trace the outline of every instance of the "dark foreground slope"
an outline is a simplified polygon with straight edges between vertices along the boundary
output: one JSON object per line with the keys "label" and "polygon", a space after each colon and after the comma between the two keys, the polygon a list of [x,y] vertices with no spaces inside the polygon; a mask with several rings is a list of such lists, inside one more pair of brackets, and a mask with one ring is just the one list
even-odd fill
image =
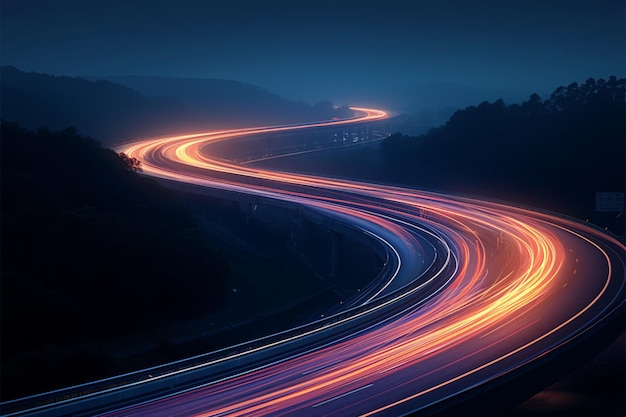
{"label": "dark foreground slope", "polygon": [[1,123],[1,296],[2,400],[42,392],[140,369],[203,353],[289,328],[328,312],[376,276],[380,266],[376,254],[363,244],[345,239],[342,260],[335,266],[329,256],[330,233],[289,207],[262,205],[253,214],[226,198],[209,197],[165,189],[155,181],[138,174],[138,162],[119,155],[71,129],[60,131],[22,129],[14,123]]}
{"label": "dark foreground slope", "polygon": [[[31,390],[47,385],[45,368],[52,369],[63,365],[43,356],[28,357],[29,352],[53,351],[57,345],[69,345],[82,340],[118,336],[216,310],[220,305],[228,270],[225,261],[218,256],[200,232],[193,217],[167,191],[153,181],[136,175],[137,165],[70,129],[54,133],[45,129],[33,132],[2,122],[1,138],[2,227],[1,232],[2,284],[2,378],[3,396],[26,385]],[[71,373],[89,373],[87,368],[100,366],[97,358],[86,355],[58,374],[58,379],[72,381]],[[24,365],[33,369],[32,376]]]}

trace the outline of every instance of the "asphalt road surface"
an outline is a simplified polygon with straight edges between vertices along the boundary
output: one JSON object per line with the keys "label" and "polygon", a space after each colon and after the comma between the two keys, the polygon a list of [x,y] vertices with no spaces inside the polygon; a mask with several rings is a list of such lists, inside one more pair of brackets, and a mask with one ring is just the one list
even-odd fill
{"label": "asphalt road surface", "polygon": [[235,367],[227,376],[105,413],[109,416],[229,416],[258,415],[393,416],[437,410],[456,399],[517,376],[592,335],[624,310],[624,245],[601,230],[568,218],[497,203],[388,186],[246,167],[211,155],[211,142],[293,130],[311,129],[345,123],[368,123],[386,118],[385,112],[371,109],[355,109],[358,118],[316,124],[246,129],[178,136],[140,141],[115,149],[141,161],[144,174],[184,183],[245,193],[302,205],[355,228],[381,244],[389,255],[385,279],[373,285],[348,306],[359,312],[347,316],[340,325],[328,325],[314,331],[323,337],[290,335],[289,340],[275,342],[299,346],[295,354],[277,354],[260,365],[239,372]]}

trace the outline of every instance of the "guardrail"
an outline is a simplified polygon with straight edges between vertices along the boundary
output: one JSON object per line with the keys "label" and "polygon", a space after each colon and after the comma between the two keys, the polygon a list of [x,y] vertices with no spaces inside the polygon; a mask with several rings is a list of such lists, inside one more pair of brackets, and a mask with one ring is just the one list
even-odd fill
{"label": "guardrail", "polygon": [[[412,307],[416,301],[402,297],[397,299],[393,293],[366,305],[352,308],[334,315],[299,327],[227,348],[160,366],[145,369],[118,376],[2,403],[3,416],[57,416],[78,415],[92,412],[97,409],[144,396],[154,397],[176,390],[180,390],[199,381],[209,381],[218,379],[297,354],[337,339],[348,334],[385,321],[397,314],[398,310],[405,306]],[[431,272],[438,267],[433,264],[427,274]]]}
{"label": "guardrail", "polygon": [[[349,331],[353,332],[386,319],[397,310],[399,300],[401,306],[408,301],[406,297],[399,297],[394,292],[364,305],[349,308],[335,314],[307,324],[227,348],[181,360],[116,376],[0,403],[3,416],[58,416],[77,415],[113,404],[118,404],[137,397],[156,396],[201,381],[207,381],[228,376],[277,359],[287,357],[337,339]],[[407,293],[429,291],[420,287],[423,279],[442,268],[441,259],[435,260],[424,273],[403,290]],[[396,264],[390,250],[378,242],[379,247],[388,255],[386,265],[373,282],[382,282]],[[411,306],[415,304],[415,299],[409,297]],[[441,243],[433,240],[434,245]]]}

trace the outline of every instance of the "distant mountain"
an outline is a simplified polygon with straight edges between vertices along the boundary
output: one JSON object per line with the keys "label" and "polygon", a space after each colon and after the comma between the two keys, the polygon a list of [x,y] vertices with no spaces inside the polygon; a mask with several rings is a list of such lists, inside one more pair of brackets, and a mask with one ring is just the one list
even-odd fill
{"label": "distant mountain", "polygon": [[80,132],[91,136],[105,144],[110,145],[142,137],[162,135],[172,133],[271,124],[292,123],[332,118],[336,112],[329,101],[314,106],[287,100],[253,85],[227,80],[144,77],[116,77],[111,80],[89,80],[79,77],[57,76],[32,72],[28,73],[11,66],[2,66],[0,72],[2,105],[0,115],[4,120],[18,122],[23,126],[31,128],[46,126],[53,130],[73,126]]}
{"label": "distant mountain", "polygon": [[199,120],[209,122],[210,127],[227,128],[326,120],[338,115],[329,101],[324,101],[311,105],[307,103],[288,100],[267,90],[252,84],[231,80],[208,78],[192,78],[145,76],[108,76],[103,79],[127,86],[152,99],[174,97],[182,102],[187,108],[192,110],[195,117]]}
{"label": "distant mountain", "polygon": [[418,134],[425,133],[428,129],[443,125],[449,118],[455,112],[468,106],[485,101],[494,101],[502,98],[507,104],[520,103],[526,99],[533,91],[515,87],[509,89],[503,88],[486,88],[450,82],[441,82],[425,83],[415,80],[414,82],[382,83],[373,83],[359,90],[352,87],[337,87],[334,94],[328,96],[338,97],[340,102],[344,102],[343,96],[351,98],[345,101],[365,106],[380,107],[405,114],[409,117],[401,128],[402,132],[408,134]]}
{"label": "distant mountain", "polygon": [[440,108],[441,107],[449,107],[464,108],[470,105],[486,101],[494,101],[498,99],[502,99],[508,103],[517,103],[521,102],[527,98],[529,93],[525,91],[510,89],[512,90],[489,88],[480,88],[457,83],[432,83],[430,84],[418,84],[408,85],[396,94],[395,98],[400,106],[409,109],[414,109],[424,107]]}
{"label": "distant mountain", "polygon": [[[268,113],[268,109],[260,106],[266,106],[274,110],[280,110],[283,115],[301,116],[312,109],[307,103],[290,101],[257,86],[237,81],[220,79],[158,77],[154,76],[110,76],[103,79],[127,86],[138,91],[146,97],[176,97],[186,104],[204,110],[216,111],[220,114],[230,114],[244,109],[256,113]],[[273,114],[272,118],[276,118],[277,114]]]}
{"label": "distant mountain", "polygon": [[37,73],[26,73],[14,67],[4,66],[0,68],[1,87],[0,91],[2,104],[0,115],[3,120],[18,122],[25,127],[34,128],[46,126],[52,129],[60,129],[72,126],[82,133],[87,134],[106,144],[120,142],[146,135],[155,134],[175,120],[185,119],[186,110],[181,102],[174,99],[148,99],[138,92],[127,87],[108,81],[91,81],[78,77],[56,76]]}

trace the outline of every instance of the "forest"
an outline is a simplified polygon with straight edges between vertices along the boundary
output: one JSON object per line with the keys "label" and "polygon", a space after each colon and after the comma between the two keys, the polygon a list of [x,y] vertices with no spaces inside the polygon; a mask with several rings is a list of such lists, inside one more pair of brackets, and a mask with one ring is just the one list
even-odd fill
{"label": "forest", "polygon": [[486,102],[456,111],[444,125],[430,130],[427,134],[415,137],[396,133],[384,140],[380,147],[388,180],[429,189],[484,197],[552,210],[582,219],[588,219],[619,234],[624,234],[624,216],[617,213],[595,213],[595,196],[597,192],[625,192],[626,129],[625,80],[611,76],[607,80],[590,78],[581,84],[574,82],[565,87],[559,87],[544,101],[535,93],[528,100],[518,104],[507,105],[501,100]]}

